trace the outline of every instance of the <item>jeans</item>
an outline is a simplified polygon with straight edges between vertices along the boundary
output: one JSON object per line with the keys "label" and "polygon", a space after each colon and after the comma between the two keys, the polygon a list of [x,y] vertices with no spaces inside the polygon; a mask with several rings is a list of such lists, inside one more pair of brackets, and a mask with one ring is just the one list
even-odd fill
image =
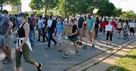
{"label": "jeans", "polygon": [[95,36],[99,35],[98,34],[98,28],[95,28]]}
{"label": "jeans", "polygon": [[48,37],[46,35],[45,28],[42,28],[42,31],[43,41],[45,41],[45,36],[47,41],[48,41]]}
{"label": "jeans", "polygon": [[32,47],[34,43],[33,31],[30,31],[29,33],[29,37]]}
{"label": "jeans", "polygon": [[52,32],[48,31],[48,47],[50,47],[51,40],[56,44],[57,43],[53,37],[52,36],[54,32]]}
{"label": "jeans", "polygon": [[40,38],[42,33],[42,29],[40,29],[42,28],[38,29],[38,39],[40,42]]}

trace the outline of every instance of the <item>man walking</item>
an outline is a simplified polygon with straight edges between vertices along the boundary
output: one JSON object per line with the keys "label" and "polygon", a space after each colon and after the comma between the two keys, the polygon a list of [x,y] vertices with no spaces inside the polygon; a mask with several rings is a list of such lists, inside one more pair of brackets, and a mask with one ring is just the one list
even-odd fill
{"label": "man walking", "polygon": [[1,26],[1,33],[2,35],[0,37],[0,47],[4,52],[6,55],[5,59],[3,61],[4,64],[7,64],[13,62],[11,55],[11,51],[9,45],[10,35],[9,37],[10,33],[11,28],[12,30],[13,25],[9,18],[8,17],[8,11],[7,10],[3,10],[2,16],[4,19]]}

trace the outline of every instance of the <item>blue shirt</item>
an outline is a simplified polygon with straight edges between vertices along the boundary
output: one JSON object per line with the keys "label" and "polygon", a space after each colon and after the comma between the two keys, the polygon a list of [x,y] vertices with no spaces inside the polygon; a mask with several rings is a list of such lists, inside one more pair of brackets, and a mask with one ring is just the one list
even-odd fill
{"label": "blue shirt", "polygon": [[83,16],[82,18],[81,16],[78,20],[78,28],[82,28],[84,20]]}
{"label": "blue shirt", "polygon": [[58,36],[59,35],[62,34],[64,30],[64,26],[63,22],[58,22],[56,27],[57,31]]}
{"label": "blue shirt", "polygon": [[94,28],[93,27],[95,20],[94,18],[91,18],[87,20],[88,24],[87,26],[89,31],[90,31]]}

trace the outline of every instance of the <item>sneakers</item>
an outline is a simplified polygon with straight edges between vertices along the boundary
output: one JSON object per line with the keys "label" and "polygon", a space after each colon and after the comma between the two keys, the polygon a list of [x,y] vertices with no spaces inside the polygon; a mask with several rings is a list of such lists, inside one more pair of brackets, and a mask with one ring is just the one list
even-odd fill
{"label": "sneakers", "polygon": [[4,57],[6,58],[3,60],[3,64],[8,58],[9,57]]}
{"label": "sneakers", "polygon": [[94,47],[94,45],[91,46]]}
{"label": "sneakers", "polygon": [[58,51],[61,52],[64,50],[60,48],[59,49],[58,47]]}
{"label": "sneakers", "polygon": [[75,54],[76,56],[79,55],[79,51],[78,50]]}
{"label": "sneakers", "polygon": [[68,58],[68,54],[65,54],[61,57],[65,58]]}
{"label": "sneakers", "polygon": [[13,62],[13,60],[10,60],[9,58],[5,60],[4,59],[3,64],[8,64]]}
{"label": "sneakers", "polygon": [[81,46],[82,44],[82,42],[77,42],[77,44]]}
{"label": "sneakers", "polygon": [[40,62],[39,65],[37,68],[38,71],[42,71],[42,70],[41,67],[42,69],[42,64]]}
{"label": "sneakers", "polygon": [[58,42],[54,43],[54,46],[58,45],[57,44],[57,43]]}
{"label": "sneakers", "polygon": [[81,48],[83,49],[87,49],[87,46],[86,45]]}

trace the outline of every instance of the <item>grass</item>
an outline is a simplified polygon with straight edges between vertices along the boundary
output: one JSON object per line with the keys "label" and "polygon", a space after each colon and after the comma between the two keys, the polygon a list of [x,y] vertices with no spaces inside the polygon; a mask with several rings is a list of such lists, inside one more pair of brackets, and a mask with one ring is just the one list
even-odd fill
{"label": "grass", "polygon": [[136,71],[136,46],[134,49],[130,51],[127,55],[120,59],[115,63],[116,64],[112,66],[107,69],[106,71]]}

